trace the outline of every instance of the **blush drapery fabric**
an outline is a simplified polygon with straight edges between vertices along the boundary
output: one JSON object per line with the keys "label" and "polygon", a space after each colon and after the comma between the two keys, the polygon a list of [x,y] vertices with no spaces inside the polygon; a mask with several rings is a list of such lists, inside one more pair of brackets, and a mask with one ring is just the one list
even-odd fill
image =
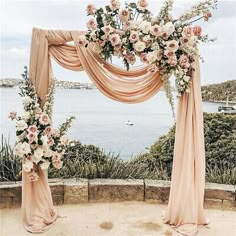
{"label": "blush drapery fabric", "polygon": [[[34,28],[32,34],[30,61],[30,79],[35,86],[38,95],[44,104],[50,83],[52,79],[51,57],[59,64],[65,68],[76,71],[85,71],[92,81],[103,94],[112,99],[120,102],[131,103],[136,103],[145,101],[155,95],[160,89],[162,85],[162,81],[158,72],[154,73],[147,72],[147,67],[140,66],[128,71],[103,61],[91,48],[83,48],[76,45],[77,38],[84,31],[75,31],[45,30]],[[168,207],[164,222],[174,226],[181,233],[187,235],[192,235],[196,233],[198,225],[207,224],[203,214],[203,202],[205,179],[205,162],[203,128],[203,117],[201,99],[199,65],[196,60],[195,70],[191,87],[191,94],[182,96],[179,100],[176,133],[176,141],[175,146],[170,195]],[[54,222],[56,218],[56,211],[51,204],[52,200],[50,190],[46,181],[42,181],[40,186],[35,182],[29,182],[23,177],[23,201],[22,203],[24,224],[27,230],[33,233],[37,233],[39,224],[42,232],[47,230],[50,223]],[[47,203],[42,212],[40,204],[35,204],[33,212],[29,203],[45,201]],[[33,194],[36,188],[41,188],[48,192],[43,195],[39,195]],[[67,43],[71,41],[75,42],[75,46]],[[37,221],[32,221],[32,216]],[[40,171],[40,177],[44,174]],[[55,213],[51,216],[51,212]]]}

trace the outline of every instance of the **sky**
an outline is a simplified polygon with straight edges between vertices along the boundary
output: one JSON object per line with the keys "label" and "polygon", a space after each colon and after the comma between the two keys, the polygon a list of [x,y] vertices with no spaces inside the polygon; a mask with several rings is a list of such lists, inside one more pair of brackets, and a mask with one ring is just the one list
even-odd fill
{"label": "sky", "polygon": [[[91,3],[99,7],[109,4],[110,0],[16,0],[0,0],[0,78],[20,78],[24,66],[29,64],[31,33],[33,27],[45,29],[86,30],[86,23],[91,17],[86,16],[86,8],[87,4]],[[204,57],[204,63],[201,64],[201,74],[202,84],[219,83],[228,80],[236,80],[236,0],[219,0],[218,9],[212,12],[213,16],[208,22],[200,21],[197,24],[202,26],[204,33],[208,33],[210,37],[218,39],[213,43],[208,43],[200,46],[200,52],[202,57]],[[66,70],[53,62],[53,71],[56,78],[62,80],[86,82],[90,81],[85,72],[77,72]],[[198,2],[197,0],[175,0],[173,12],[174,17],[178,17],[181,13],[190,8],[192,4]],[[149,7],[154,15],[157,15],[164,0],[149,0]],[[114,60],[113,63],[119,64],[119,60]],[[136,2],[135,0],[131,1],[127,0],[127,2]],[[121,0],[121,3],[126,2]]]}

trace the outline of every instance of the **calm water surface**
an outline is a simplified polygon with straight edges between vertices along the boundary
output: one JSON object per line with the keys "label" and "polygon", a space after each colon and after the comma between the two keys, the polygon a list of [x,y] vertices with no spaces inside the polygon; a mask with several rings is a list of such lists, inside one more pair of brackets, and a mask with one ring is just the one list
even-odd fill
{"label": "calm water surface", "polygon": [[[162,135],[165,134],[174,123],[170,107],[165,96],[165,92],[160,92],[150,100],[139,104],[125,104],[114,101],[104,96],[97,90],[77,90],[73,89],[69,90],[61,89],[57,89],[55,99],[53,122],[54,127],[58,125],[71,115],[76,116],[76,120],[73,125],[68,134],[71,139],[77,139],[86,144],[93,144],[98,146],[108,152],[120,153],[122,159],[128,159],[132,156],[145,151],[145,148],[149,146]],[[14,134],[15,130],[15,123],[8,119],[8,115],[10,111],[22,112],[22,106],[21,98],[18,94],[19,88],[0,88],[0,135],[9,136],[12,144],[15,140]],[[204,102],[204,111],[213,112],[217,112],[218,104]],[[125,124],[127,120],[131,120],[134,124],[132,127]]]}

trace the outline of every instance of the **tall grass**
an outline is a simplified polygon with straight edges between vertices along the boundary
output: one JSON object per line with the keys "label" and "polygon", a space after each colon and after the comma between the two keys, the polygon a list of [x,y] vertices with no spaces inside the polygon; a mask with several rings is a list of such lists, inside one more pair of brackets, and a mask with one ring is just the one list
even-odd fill
{"label": "tall grass", "polygon": [[7,139],[3,137],[3,134],[1,137],[0,156],[0,181],[16,181],[21,180],[21,162],[20,158],[16,157],[13,153],[13,149],[11,145],[9,143],[9,138]]}

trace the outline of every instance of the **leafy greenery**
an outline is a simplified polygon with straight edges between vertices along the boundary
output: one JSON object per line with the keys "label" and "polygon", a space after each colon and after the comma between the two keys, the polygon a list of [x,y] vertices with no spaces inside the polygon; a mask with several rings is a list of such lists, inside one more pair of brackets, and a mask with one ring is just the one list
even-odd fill
{"label": "leafy greenery", "polygon": [[229,101],[231,101],[236,102],[236,80],[232,80],[217,84],[213,84],[205,86],[202,86],[202,97],[204,101],[226,101],[228,96]]}
{"label": "leafy greenery", "polygon": [[[49,178],[56,178],[118,178],[123,179],[130,178],[141,179],[145,178],[154,179],[170,179],[171,175],[175,135],[175,126],[173,126],[167,134],[161,137],[149,148],[148,152],[138,156],[128,161],[122,160],[119,156],[110,153],[106,154],[99,148],[92,145],[83,145],[78,141],[73,141],[68,147],[65,155],[63,168],[59,171],[54,170],[53,168],[49,169]],[[205,142],[206,148],[206,181],[211,182],[236,185],[236,117],[222,114],[212,114],[206,113],[204,116]],[[2,135],[0,151],[0,181],[16,181],[21,179],[21,160],[13,155],[12,147],[9,144],[9,140],[4,140]]]}

